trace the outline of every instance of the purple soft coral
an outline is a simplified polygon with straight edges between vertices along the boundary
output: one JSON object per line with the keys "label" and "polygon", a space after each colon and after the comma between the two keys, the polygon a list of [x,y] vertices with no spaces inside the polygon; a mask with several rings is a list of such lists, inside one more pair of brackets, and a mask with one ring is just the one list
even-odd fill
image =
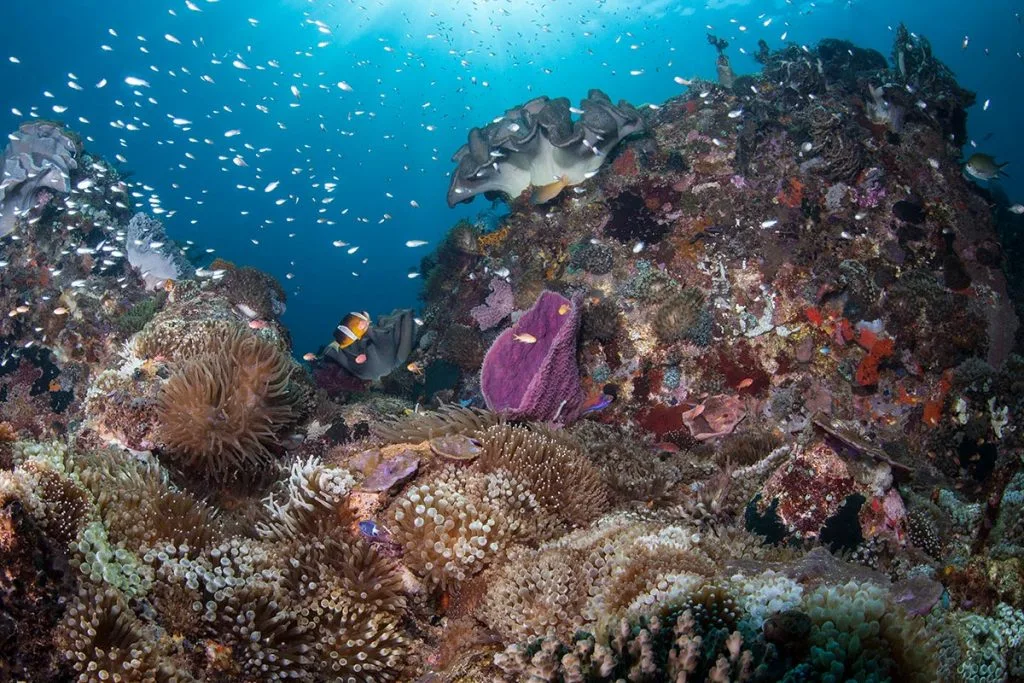
{"label": "purple soft coral", "polygon": [[481,331],[485,331],[495,327],[512,312],[514,304],[513,292],[509,283],[503,279],[496,277],[490,281],[490,292],[484,303],[471,309],[470,314],[477,323]]}
{"label": "purple soft coral", "polygon": [[545,291],[541,293],[534,305],[511,327],[499,335],[486,354],[481,373],[481,389],[488,407],[492,410],[507,412],[512,418],[568,423],[577,418],[584,395],[576,362],[577,335],[580,315],[578,301],[572,301],[554,292]]}

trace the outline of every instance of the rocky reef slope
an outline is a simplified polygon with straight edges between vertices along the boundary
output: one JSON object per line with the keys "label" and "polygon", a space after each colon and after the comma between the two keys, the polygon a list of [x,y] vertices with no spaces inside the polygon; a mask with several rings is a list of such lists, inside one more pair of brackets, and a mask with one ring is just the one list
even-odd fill
{"label": "rocky reef slope", "polygon": [[132,210],[127,182],[59,126],[23,127],[21,134],[62,143],[12,149],[18,167],[50,168],[46,183],[13,185],[13,231],[3,243],[0,300],[0,429],[0,679],[41,681],[590,681],[1007,680],[1021,677],[1024,630],[1021,421],[1024,416],[1015,222],[1005,199],[961,176],[959,150],[971,97],[931,55],[926,41],[902,31],[891,59],[840,41],[761,54],[762,75],[733,77],[720,54],[722,84],[694,83],[686,95],[629,114],[628,129],[600,167],[556,192],[517,198],[496,230],[461,222],[425,264],[424,321],[410,362],[373,387],[326,360],[296,363],[283,325],[284,292],[271,276],[222,261],[196,270],[153,220]]}

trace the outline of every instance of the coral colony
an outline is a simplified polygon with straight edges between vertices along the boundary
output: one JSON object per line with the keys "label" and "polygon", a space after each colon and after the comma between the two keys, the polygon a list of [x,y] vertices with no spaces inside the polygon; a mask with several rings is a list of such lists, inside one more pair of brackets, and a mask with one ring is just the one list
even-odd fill
{"label": "coral colony", "polygon": [[[1003,201],[962,174],[958,151],[972,94],[961,89],[920,38],[900,29],[892,59],[838,40],[759,53],[762,74],[733,75],[723,41],[713,40],[724,83],[695,82],[689,93],[642,111],[591,90],[573,121],[567,99],[536,98],[470,134],[455,160],[448,202],[503,196],[511,210],[494,228],[461,222],[425,261],[422,321],[403,311],[377,319],[344,359],[312,354],[297,362],[282,324],[286,292],[270,276],[223,260],[194,270],[155,220],[134,209],[116,170],[88,154],[71,131],[50,122],[24,124],[4,154],[0,229],[5,235],[0,344],[0,679],[37,681],[1004,681],[1024,677],[1024,474],[1021,470],[1024,370],[1018,322],[1022,309],[1019,241],[1000,245],[999,234],[1024,227]],[[85,234],[80,247],[68,242],[71,221]]]}

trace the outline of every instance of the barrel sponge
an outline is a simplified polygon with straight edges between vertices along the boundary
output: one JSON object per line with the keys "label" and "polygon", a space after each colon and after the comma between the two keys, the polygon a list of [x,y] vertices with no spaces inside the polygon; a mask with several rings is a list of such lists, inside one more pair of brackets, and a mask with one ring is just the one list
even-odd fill
{"label": "barrel sponge", "polygon": [[168,456],[182,467],[208,479],[219,482],[251,477],[274,461],[270,448],[277,444],[281,432],[294,424],[300,415],[298,395],[290,380],[294,365],[289,357],[272,345],[246,331],[236,330],[227,335],[216,350],[192,358],[179,365],[161,390],[158,401],[161,440]]}
{"label": "barrel sponge", "polygon": [[569,99],[539,97],[507,110],[502,117],[482,128],[471,128],[467,142],[457,150],[451,160],[457,163],[447,195],[449,206],[472,200],[478,194],[516,198],[529,187],[546,185],[564,176],[568,185],[579,184],[601,167],[608,153],[625,137],[644,128],[639,112],[623,100],[615,105],[601,90],[592,89],[581,103],[581,116],[573,122]]}

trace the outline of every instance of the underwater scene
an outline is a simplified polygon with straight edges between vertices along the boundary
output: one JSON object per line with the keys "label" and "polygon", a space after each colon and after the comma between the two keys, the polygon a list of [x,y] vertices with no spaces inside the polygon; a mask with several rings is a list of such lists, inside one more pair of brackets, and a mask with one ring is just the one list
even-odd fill
{"label": "underwater scene", "polygon": [[1020,2],[735,0],[66,0],[5,4],[0,28],[0,342],[0,682],[733,683],[1024,681],[1024,136],[1024,26]]}

